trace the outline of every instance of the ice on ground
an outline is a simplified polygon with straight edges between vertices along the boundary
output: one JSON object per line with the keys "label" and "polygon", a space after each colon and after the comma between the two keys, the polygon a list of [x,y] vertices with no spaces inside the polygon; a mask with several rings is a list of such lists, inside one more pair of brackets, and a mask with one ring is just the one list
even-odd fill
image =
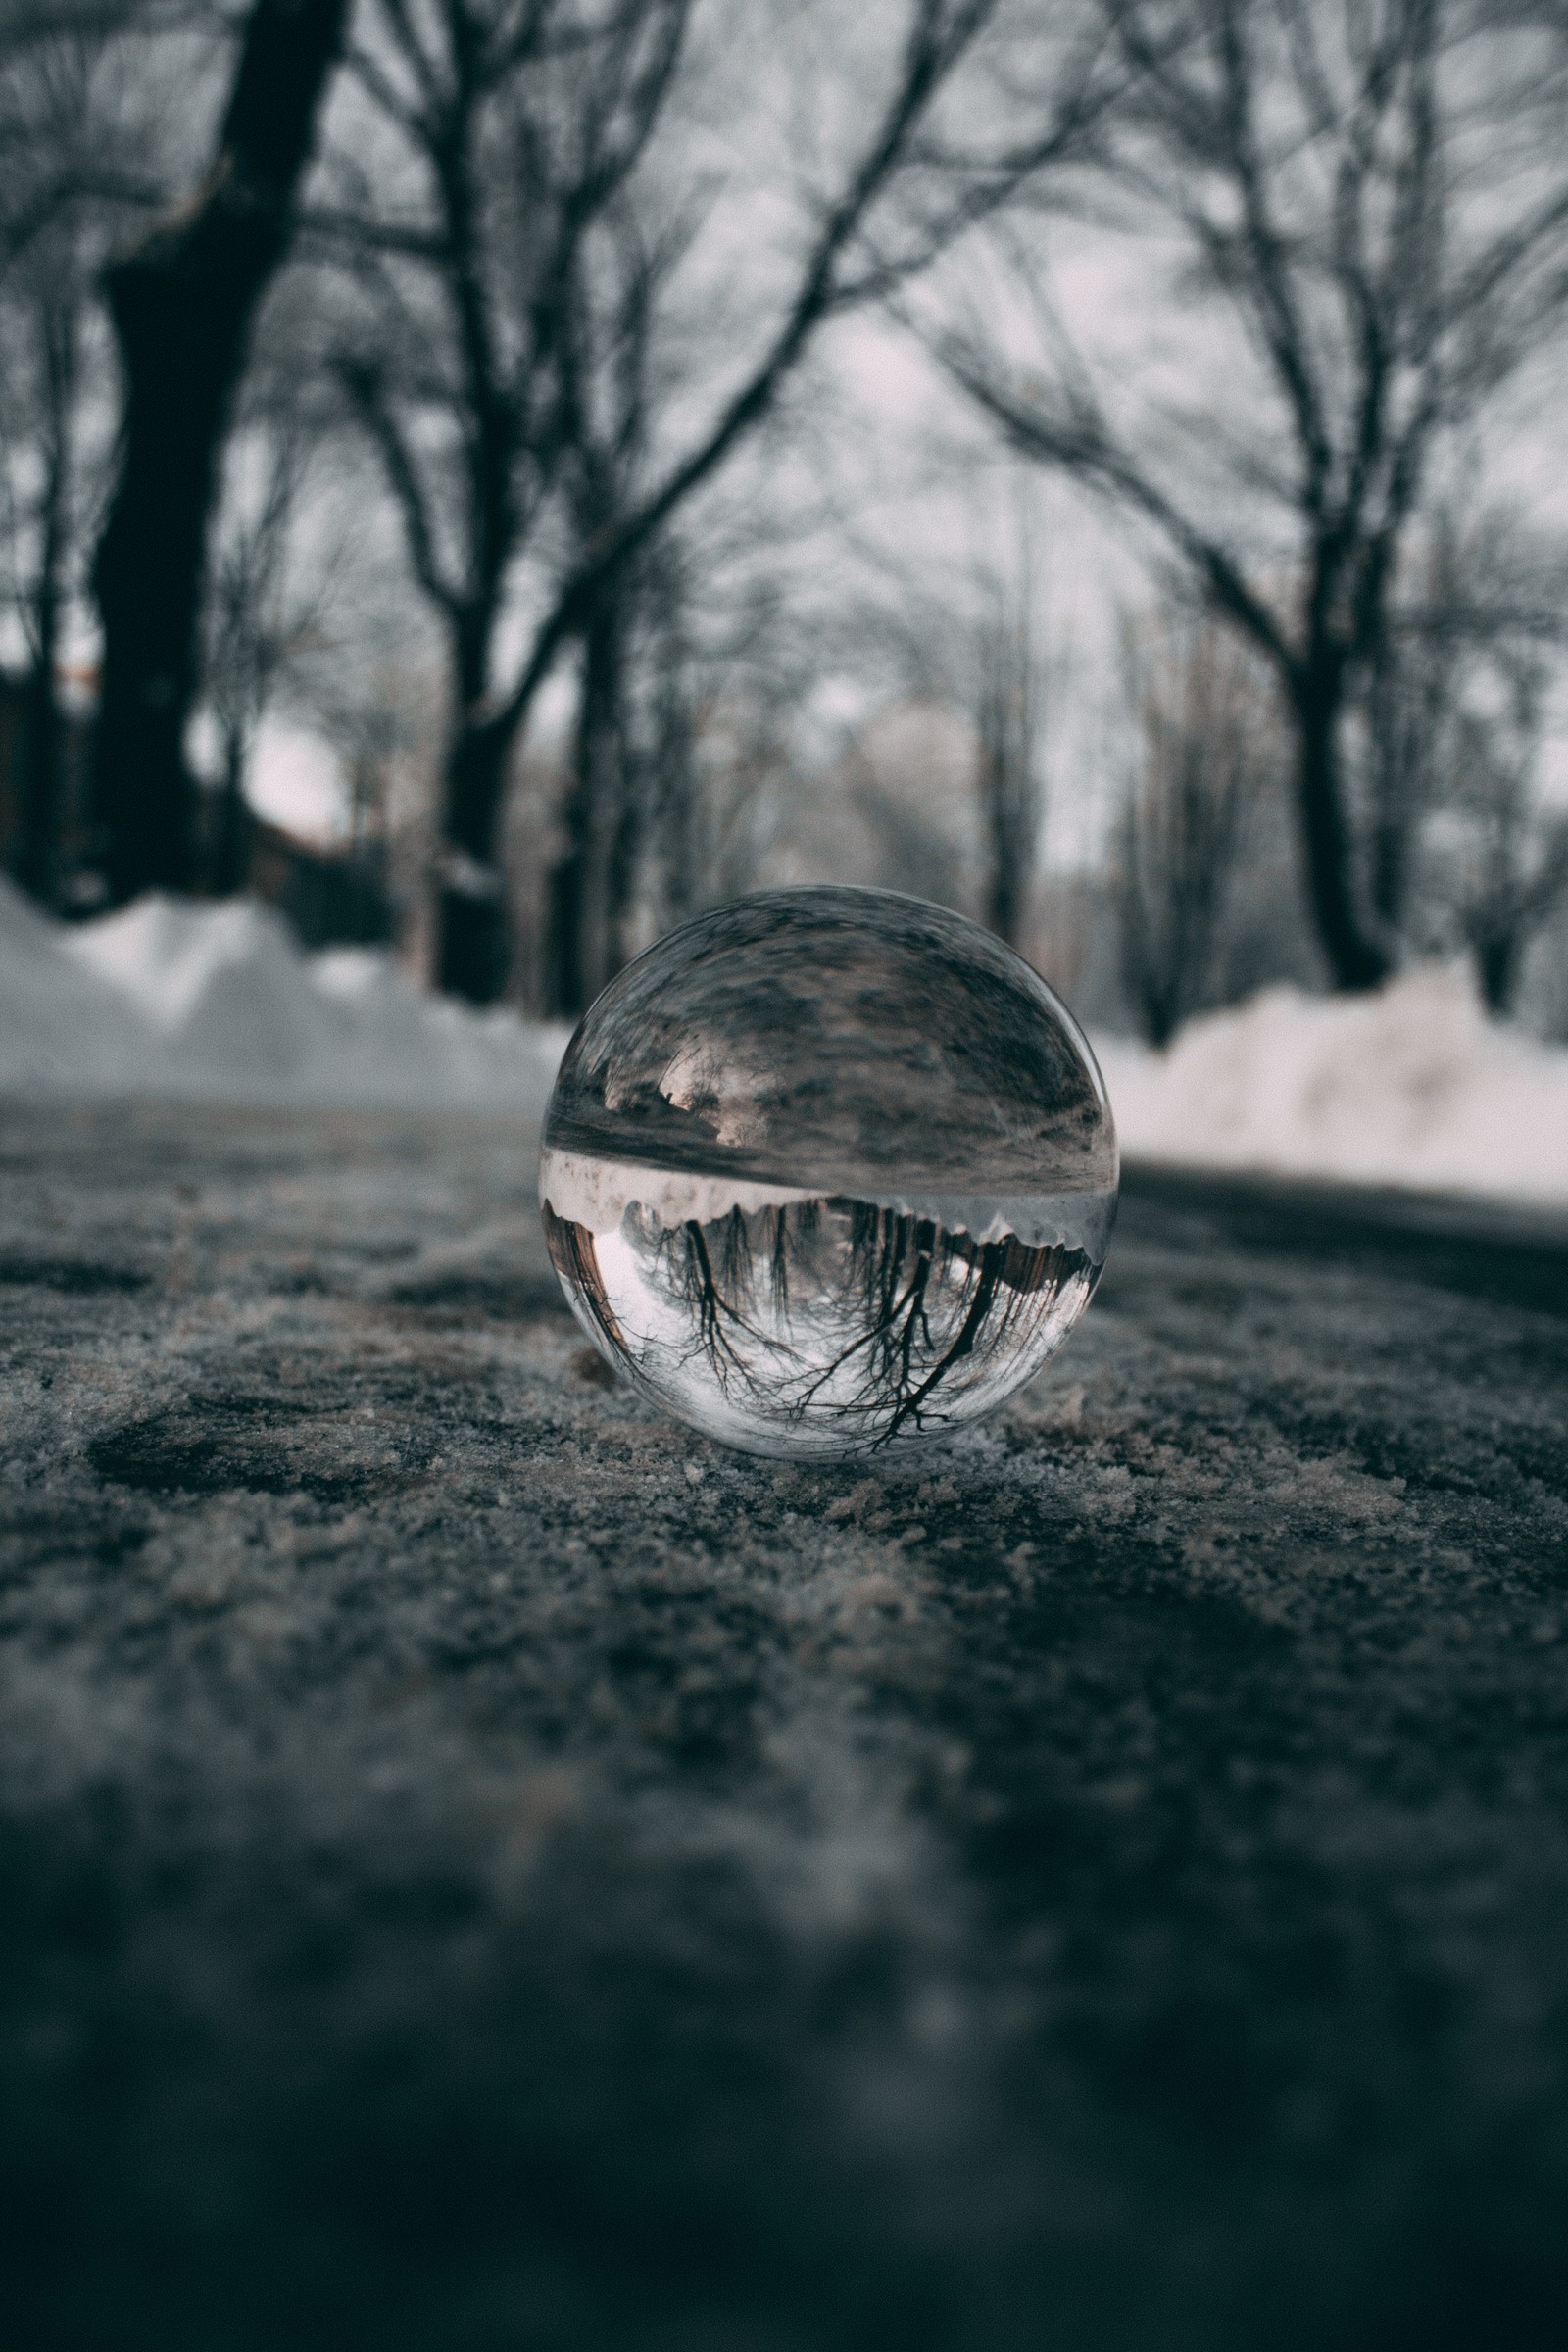
{"label": "ice on ground", "polygon": [[277,913],[250,900],[206,905],[153,894],[111,915],[76,927],[55,926],[0,882],[0,1092],[19,1094],[152,1095],[225,1102],[471,1109],[543,1115],[565,1032],[526,1023],[505,1008],[480,1012],[421,991],[380,951],[352,950],[306,956]]}
{"label": "ice on ground", "polygon": [[[306,956],[279,916],[252,901],[203,905],[155,896],[84,926],[57,926],[0,880],[0,1095],[154,1095],[216,1102],[491,1110],[542,1116],[566,1033],[499,1009],[483,1012],[421,992],[384,952],[356,949]],[[1568,1206],[1568,1054],[1487,1019],[1462,969],[1424,965],[1402,974],[1376,996],[1321,1000],[1285,987],[1265,992],[1241,1008],[1195,1019],[1163,1054],[1115,1037],[1096,1039],[1127,1159],[1402,1187]]]}
{"label": "ice on ground", "polygon": [[1288,1175],[1568,1205],[1568,1052],[1538,1043],[1486,1017],[1464,969],[1425,964],[1402,973],[1376,995],[1315,1000],[1288,986],[1267,990],[1241,1007],[1194,1019],[1162,1054],[1121,1039],[1096,1039],[1125,1156],[1133,1160]]}

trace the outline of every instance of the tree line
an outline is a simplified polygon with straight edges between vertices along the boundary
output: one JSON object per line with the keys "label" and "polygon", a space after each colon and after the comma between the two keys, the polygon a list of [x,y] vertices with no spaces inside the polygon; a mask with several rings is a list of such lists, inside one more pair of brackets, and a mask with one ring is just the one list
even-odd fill
{"label": "tree line", "polygon": [[[778,13],[736,0],[8,0],[0,16],[0,402],[9,601],[24,659],[13,870],[47,905],[63,899],[61,670],[73,630],[97,647],[88,859],[111,904],[152,887],[232,889],[245,877],[246,764],[269,701],[303,672],[367,775],[395,717],[346,681],[336,555],[308,524],[322,468],[394,526],[401,593],[419,609],[443,677],[430,882],[438,984],[481,1004],[509,986],[508,826],[541,696],[568,674],[576,716],[536,845],[543,1008],[575,1013],[632,949],[649,890],[676,916],[788,776],[782,710],[828,660],[964,712],[987,920],[1017,940],[1039,835],[1049,670],[1034,612],[1052,554],[1019,525],[971,579],[900,579],[812,638],[759,556],[799,445],[797,392],[824,336],[857,312],[907,337],[1015,469],[1067,479],[1134,536],[1169,619],[1127,631],[1123,700],[1134,745],[1112,840],[1128,990],[1152,1035],[1164,1036],[1214,987],[1215,940],[1270,778],[1288,794],[1304,910],[1332,986],[1375,986],[1443,920],[1471,946],[1490,1002],[1508,1004],[1527,944],[1568,891],[1568,835],[1543,815],[1536,775],[1556,681],[1563,569],[1552,533],[1495,497],[1475,463],[1552,354],[1568,303],[1568,27],[1543,0],[902,0]],[[1192,338],[1180,368],[1112,364],[1053,298],[1062,236],[1135,254]],[[188,746],[200,710],[220,743],[217,793],[197,791]],[[852,787],[890,840],[904,818],[864,776]],[[725,597],[726,534],[746,552],[744,596]],[[777,153],[736,161],[737,123]]]}

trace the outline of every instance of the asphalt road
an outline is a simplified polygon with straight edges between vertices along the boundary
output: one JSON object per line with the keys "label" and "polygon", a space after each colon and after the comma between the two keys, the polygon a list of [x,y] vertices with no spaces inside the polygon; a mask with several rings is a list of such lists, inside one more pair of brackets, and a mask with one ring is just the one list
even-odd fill
{"label": "asphalt road", "polygon": [[557,1299],[533,1226],[529,1138],[499,1124],[195,1112],[6,1110],[0,1126],[0,2335],[16,2351],[249,2352],[328,2344],[389,2352],[805,2352],[1532,2347],[1568,2341],[1568,1235],[1432,1207],[1147,1179],[1130,1184],[1102,1297],[1057,1363],[995,1424],[906,1468],[800,1475],[716,1451],[610,1386]]}

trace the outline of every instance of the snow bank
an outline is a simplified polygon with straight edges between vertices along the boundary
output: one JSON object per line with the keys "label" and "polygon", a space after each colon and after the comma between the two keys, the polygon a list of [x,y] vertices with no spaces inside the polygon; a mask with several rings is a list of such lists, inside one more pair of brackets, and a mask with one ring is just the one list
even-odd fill
{"label": "snow bank", "polygon": [[140,1069],[152,1043],[136,1010],[115,989],[78,964],[65,950],[66,933],[39,914],[0,876],[0,1091],[14,1093],[65,1086],[89,1093],[117,1087],[126,1069]]}
{"label": "snow bank", "polygon": [[[306,957],[279,916],[251,901],[203,906],[156,896],[75,929],[51,924],[0,881],[0,1093],[151,1094],[216,1102],[543,1112],[565,1035],[500,1010],[483,1013],[419,992],[383,953],[351,949]],[[1545,1048],[1487,1020],[1461,971],[1426,966],[1408,972],[1375,997],[1316,1001],[1289,988],[1270,990],[1240,1009],[1195,1020],[1162,1055],[1117,1038],[1097,1040],[1125,1155],[1132,1160],[1266,1172],[1568,1205],[1568,1052]]]}
{"label": "snow bank", "polygon": [[1128,1159],[1293,1175],[1568,1205],[1568,1052],[1543,1046],[1487,1019],[1463,971],[1426,964],[1399,976],[1377,995],[1321,1001],[1285,987],[1268,990],[1241,1008],[1194,1019],[1161,1055],[1118,1038],[1095,1041]]}
{"label": "snow bank", "polygon": [[281,917],[252,901],[204,906],[155,895],[92,923],[66,929],[42,919],[9,885],[0,885],[0,1092],[172,1096],[213,1102],[497,1110],[540,1114],[548,1098],[564,1037],[502,1010],[478,1012],[418,991],[383,953],[358,950],[306,957]]}

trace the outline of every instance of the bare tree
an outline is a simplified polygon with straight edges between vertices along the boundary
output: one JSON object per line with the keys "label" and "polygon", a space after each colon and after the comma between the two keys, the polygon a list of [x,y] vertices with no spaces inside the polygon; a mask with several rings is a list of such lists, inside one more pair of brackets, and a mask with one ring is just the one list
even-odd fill
{"label": "bare tree", "polygon": [[[13,867],[18,882],[46,906],[58,897],[63,805],[63,731],[57,681],[76,546],[79,400],[86,322],[82,278],[62,248],[75,241],[57,235],[40,241],[6,290],[8,363],[0,403],[0,456],[7,472],[8,554],[23,570],[10,589],[27,647],[19,768],[21,824]],[[27,410],[23,430],[15,411]]]}
{"label": "bare tree", "polygon": [[1455,787],[1450,803],[1446,893],[1456,929],[1473,956],[1479,986],[1489,1010],[1500,1017],[1512,1010],[1525,953],[1533,939],[1568,900],[1568,818],[1543,813],[1535,776],[1544,730],[1546,664],[1538,650],[1514,646],[1505,650],[1497,665],[1502,670],[1500,702],[1490,710],[1460,710],[1454,729]]}
{"label": "bare tree", "polygon": [[[971,887],[960,895],[996,934],[1016,949],[1024,943],[1038,871],[1046,808],[1046,726],[1058,664],[1044,631],[1040,526],[1027,472],[1016,469],[989,496],[969,452],[937,443],[929,457],[938,482],[968,477],[972,557],[931,576],[912,572],[902,548],[858,544],[874,585],[839,631],[855,648],[853,667],[873,690],[917,702],[968,734],[968,772],[960,789]],[[959,887],[950,847],[949,898]]]}
{"label": "bare tree", "polygon": [[880,712],[845,745],[838,759],[809,780],[807,791],[818,802],[818,852],[837,853],[827,871],[832,878],[860,879],[919,898],[961,908],[972,897],[967,881],[963,817],[954,807],[970,778],[961,754],[956,794],[951,766],[940,756],[958,735],[964,755],[971,749],[964,730],[940,728],[946,713],[910,705]]}
{"label": "bare tree", "polygon": [[1530,794],[1523,787],[1535,765],[1547,684],[1567,635],[1568,567],[1561,545],[1506,509],[1455,499],[1436,503],[1423,523],[1391,604],[1390,624],[1363,690],[1371,903],[1389,928],[1417,946],[1433,945],[1444,909],[1430,903],[1427,846],[1435,828],[1452,817],[1472,830],[1488,806],[1506,834],[1530,829]]}
{"label": "bare tree", "polygon": [[[352,201],[320,211],[318,232],[354,254],[376,318],[341,371],[403,514],[412,566],[448,634],[454,716],[445,763],[440,981],[482,1001],[502,986],[507,953],[496,846],[514,745],[539,690],[564,647],[586,647],[586,703],[612,664],[612,584],[767,416],[817,330],[836,315],[890,291],[1018,183],[1072,148],[1100,98],[1092,67],[1065,75],[1045,130],[962,156],[937,123],[939,102],[996,16],[998,0],[910,0],[891,84],[867,110],[869,130],[833,192],[819,200],[791,282],[748,362],[715,369],[727,388],[660,463],[626,461],[602,511],[594,512],[584,452],[601,449],[607,380],[626,357],[622,337],[600,340],[598,381],[584,382],[571,334],[595,270],[582,257],[628,202],[678,82],[690,0],[436,0],[419,14],[378,0],[379,40],[352,60],[365,94],[419,172],[419,201],[393,218]],[[534,560],[537,602],[521,657],[504,664],[500,650],[522,557]],[[589,711],[582,758],[604,732]],[[658,327],[645,314],[636,329],[645,350]],[[585,837],[580,858],[604,855]]]}
{"label": "bare tree", "polygon": [[985,915],[990,928],[1012,948],[1019,948],[1038,858],[1045,806],[1042,760],[1046,685],[1036,613],[1038,584],[1034,540],[1021,505],[1017,562],[1010,577],[997,576],[985,584],[984,607],[976,632],[974,710],[979,767],[978,798],[986,857]]}
{"label": "bare tree", "polygon": [[1409,938],[1412,922],[1412,895],[1419,850],[1451,763],[1453,648],[1445,629],[1418,627],[1390,629],[1370,665],[1364,691],[1368,777],[1368,855],[1370,906],[1386,938]]}
{"label": "bare tree", "polygon": [[[289,664],[286,682],[288,708],[335,753],[343,778],[347,820],[347,860],[364,937],[381,938],[388,906],[394,902],[416,916],[423,910],[418,886],[430,862],[428,839],[442,724],[439,655],[384,551],[349,533],[333,549],[338,562],[317,624],[310,628]],[[320,572],[307,570],[306,583],[314,583]]]}
{"label": "bare tree", "polygon": [[1162,1048],[1188,1016],[1208,1001],[1230,894],[1235,884],[1246,825],[1262,780],[1269,738],[1266,681],[1259,682],[1256,660],[1209,621],[1195,624],[1181,616],[1153,649],[1124,631],[1125,690],[1139,721],[1138,764],[1123,800],[1115,834],[1115,892],[1123,984],[1149,1042]]}
{"label": "bare tree", "polygon": [[[695,552],[683,535],[662,540],[658,596],[650,603],[645,654],[649,683],[646,827],[657,916],[667,924],[758,887],[801,799],[804,782],[796,740],[798,718],[823,669],[823,649],[816,617],[792,603],[774,565],[759,565],[756,548],[742,552],[731,539],[705,536]],[[695,586],[699,553],[705,595]]]}
{"label": "bare tree", "polygon": [[[680,755],[678,737],[660,747],[652,741],[643,692],[649,662],[673,658],[687,582],[668,523],[605,577],[585,605],[580,631],[581,675],[570,782],[564,808],[564,851],[550,876],[546,956],[548,1008],[564,1014],[582,1010],[625,958],[629,922],[644,844],[654,760]],[[657,381],[653,332],[660,298],[686,240],[687,224],[677,217],[662,237],[650,236],[623,192],[605,210],[601,236],[578,242],[566,274],[557,347],[557,372],[562,394],[562,480],[571,547],[580,553],[612,533],[634,508],[646,464]],[[663,729],[676,719],[676,676],[657,698]]]}
{"label": "bare tree", "polygon": [[[1241,331],[1217,400],[1125,417],[1092,369],[1058,338],[1051,383],[1021,375],[977,331],[939,338],[947,366],[1020,453],[1069,473],[1152,527],[1187,577],[1272,664],[1294,734],[1295,789],[1313,924],[1338,987],[1376,985],[1394,954],[1361,903],[1342,734],[1352,696],[1381,658],[1399,562],[1444,438],[1472,417],[1559,326],[1568,288],[1568,190],[1558,129],[1565,63],[1544,34],[1500,31],[1458,0],[1102,0],[1105,25],[1135,84],[1102,158],[1124,225],[1152,226],[1181,244],[1184,297]],[[1257,371],[1250,411],[1235,377],[1251,360]]]}
{"label": "bare tree", "polygon": [[115,24],[134,19],[128,7],[104,16],[103,28],[55,28],[55,11],[0,18],[0,143],[7,165],[0,178],[0,454],[7,599],[19,619],[27,654],[18,778],[21,823],[13,863],[19,881],[46,904],[56,900],[61,884],[65,736],[58,697],[58,675],[69,630],[80,600],[83,550],[94,529],[107,459],[101,403],[93,392],[109,362],[95,279],[113,232],[157,189],[145,162],[148,123],[126,95],[127,56]]}
{"label": "bare tree", "polygon": [[183,25],[203,7],[200,0],[5,0],[0,9],[0,60],[28,55],[41,46],[58,44],[63,40],[98,41],[133,25],[149,30]]}
{"label": "bare tree", "polygon": [[357,339],[338,354],[338,376],[379,458],[402,521],[412,568],[447,638],[452,714],[444,760],[438,981],[480,1002],[500,994],[507,968],[505,903],[496,851],[511,757],[532,692],[513,710],[498,709],[498,647],[519,560],[553,513],[575,417],[566,364],[588,237],[639,163],[673,81],[690,0],[603,8],[582,0],[440,0],[419,14],[377,0],[368,41],[351,52],[351,70],[370,107],[416,171],[420,202],[392,216],[345,162],[348,200],[316,213],[317,235],[351,265],[365,300]]}
{"label": "bare tree", "polygon": [[703,902],[706,875],[711,861],[702,835],[703,782],[699,758],[705,692],[692,624],[692,602],[687,550],[675,529],[667,529],[659,541],[647,609],[648,738],[642,776],[641,849],[654,869],[654,890],[672,920],[690,913]]}
{"label": "bare tree", "polygon": [[257,732],[270,708],[317,648],[331,604],[341,548],[313,550],[309,565],[301,566],[295,542],[298,521],[313,467],[319,473],[322,446],[304,403],[294,402],[258,415],[229,442],[228,479],[214,529],[204,609],[203,700],[219,738],[220,779],[211,840],[202,862],[205,886],[220,897],[242,890],[248,880],[253,827],[246,791]]}
{"label": "bare tree", "polygon": [[119,474],[92,574],[103,629],[102,684],[95,756],[96,806],[108,831],[110,894],[121,901],[149,886],[184,887],[191,876],[191,789],[184,757],[185,729],[197,684],[199,624],[207,540],[218,467],[259,301],[293,236],[295,197],[310,155],[319,104],[341,43],[347,0],[255,0],[247,17],[215,154],[201,191],[111,268],[106,288],[122,360],[125,400]]}

